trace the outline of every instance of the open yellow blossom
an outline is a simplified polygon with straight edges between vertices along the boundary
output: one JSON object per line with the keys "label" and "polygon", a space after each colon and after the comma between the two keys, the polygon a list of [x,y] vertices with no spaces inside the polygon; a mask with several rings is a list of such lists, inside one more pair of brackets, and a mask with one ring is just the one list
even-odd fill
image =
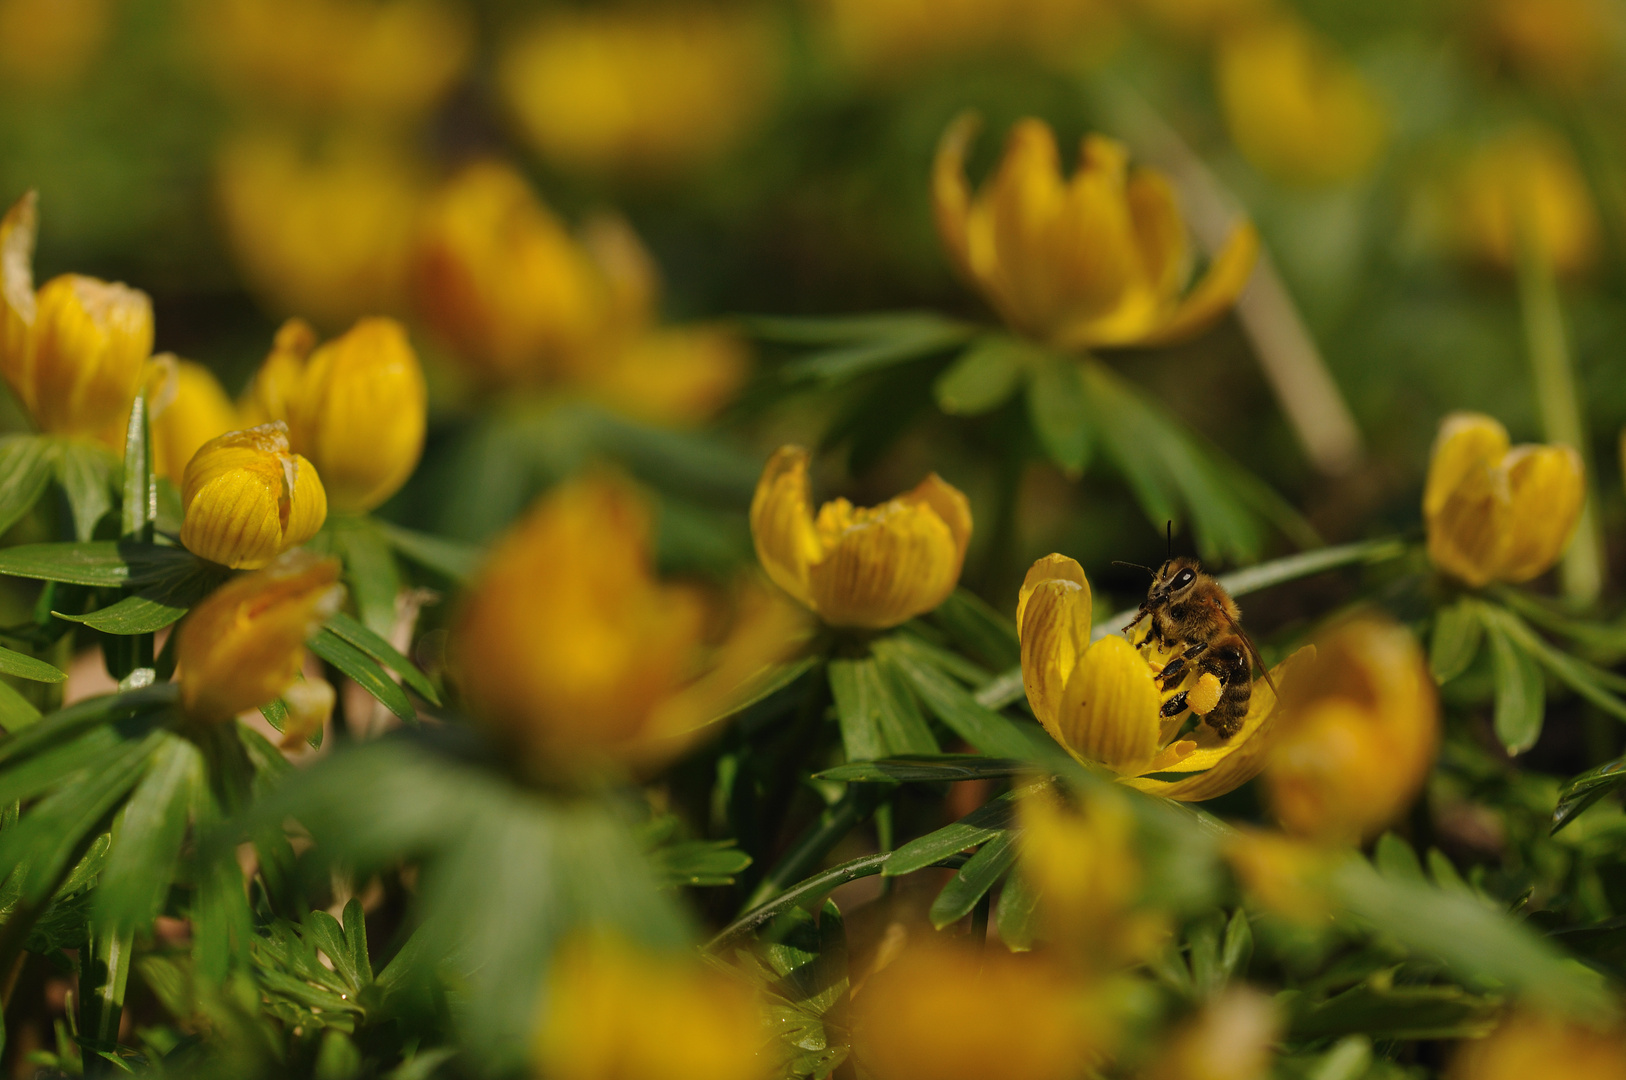
{"label": "open yellow blossom", "polygon": [[180,484],[186,466],[200,447],[210,440],[242,426],[235,407],[210,369],[201,364],[177,358],[167,353],[154,358],[154,373],[149,380],[151,427],[152,470],[155,474]]}
{"label": "open yellow blossom", "polygon": [[756,488],[751,510],[751,525],[759,561],[774,582],[832,626],[885,629],[932,610],[946,599],[958,582],[972,527],[969,503],[960,491],[932,474],[913,489],[873,508],[856,508],[844,498],[823,504],[814,516],[808,472],[810,456],[804,448],[785,445],[770,458]]}
{"label": "open yellow blossom", "polygon": [[1626,1075],[1626,1034],[1619,1030],[1603,1030],[1533,1011],[1512,1012],[1488,1037],[1461,1041],[1446,1073],[1447,1080],[1601,1080]]}
{"label": "open yellow blossom", "polygon": [[427,390],[420,363],[403,326],[391,318],[373,317],[359,320],[348,332],[310,352],[315,337],[301,320],[291,320],[279,331],[271,353],[251,387],[250,396],[256,417],[287,421],[291,449],[313,462],[334,509],[359,512],[372,509],[397,491],[413,471],[421,454],[426,426]]}
{"label": "open yellow blossom", "polygon": [[772,1038],[762,1023],[759,1003],[745,984],[688,956],[655,953],[605,933],[580,935],[567,941],[554,960],[533,1052],[540,1076],[553,1080],[767,1080],[770,1058],[758,1052]]}
{"label": "open yellow blossom", "polygon": [[933,942],[908,947],[900,957],[873,976],[854,997],[854,1053],[876,1080],[1064,1080],[1081,1074],[1090,1050],[1090,1020],[1081,991],[1039,957],[1020,957],[995,949],[981,950]]}
{"label": "open yellow blossom", "polygon": [[452,663],[474,715],[518,752],[527,768],[544,773],[589,772],[604,766],[653,764],[681,751],[748,689],[753,679],[795,647],[802,626],[793,608],[757,587],[742,587],[733,606],[733,616],[696,588],[662,583],[654,576],[648,509],[626,484],[603,476],[569,482],[546,495],[492,552],[461,613],[451,641]]}
{"label": "open yellow blossom", "polygon": [[705,161],[731,146],[757,121],[777,86],[779,45],[771,25],[748,6],[714,7],[683,5],[625,10],[581,9],[554,12],[512,42],[499,60],[500,85],[525,137],[548,159],[567,168],[595,172],[665,172]]}
{"label": "open yellow blossom", "polygon": [[973,197],[963,164],[978,121],[967,113],[949,125],[939,144],[933,171],[933,203],[938,232],[956,266],[1013,329],[1049,344],[1070,348],[1159,345],[1195,336],[1222,315],[1235,301],[1250,277],[1259,246],[1252,224],[1238,225],[1201,280],[1187,292],[1192,266],[1190,237],[1169,181],[1151,168],[1128,169],[1128,153],[1123,144],[1096,134],[1084,138],[1078,172],[1065,179],[1052,129],[1037,119],[1021,120],[1011,131],[997,171]]}
{"label": "open yellow blossom", "polygon": [[1451,218],[1456,245],[1471,257],[1506,271],[1518,265],[1521,245],[1527,242],[1537,246],[1539,253],[1559,274],[1572,275],[1586,271],[1597,259],[1603,233],[1588,183],[1573,151],[1560,135],[1545,129],[1526,126],[1482,145],[1464,163],[1451,197]]}
{"label": "open yellow blossom", "polygon": [[229,567],[253,569],[264,566],[285,551],[305,542],[321,528],[327,513],[326,493],[314,467],[304,458],[290,451],[286,425],[279,421],[240,431],[229,432],[204,444],[186,466],[181,493],[184,516],[180,540],[194,554]]}
{"label": "open yellow blossom", "polygon": [[1355,842],[1372,836],[1403,814],[1417,795],[1432,766],[1440,736],[1435,685],[1415,639],[1404,626],[1369,613],[1348,620],[1317,636],[1315,660],[1289,693],[1289,703],[1263,774],[1269,805],[1286,830],[1297,835],[1330,842]]}
{"label": "open yellow blossom", "polygon": [[1281,1018],[1274,1002],[1262,992],[1245,986],[1233,986],[1209,1002],[1175,1031],[1167,1046],[1144,1074],[1145,1080],[1264,1080],[1271,1075],[1273,1044],[1281,1034]]}
{"label": "open yellow blossom", "polygon": [[309,155],[292,136],[267,132],[243,136],[225,144],[217,158],[216,193],[229,249],[250,286],[276,311],[304,313],[324,325],[340,325],[368,313],[399,311],[403,304],[413,225],[422,196],[415,161],[407,152],[375,139],[353,136],[332,144],[323,155]]}
{"label": "open yellow blossom", "polygon": [[[1091,645],[1092,600],[1082,567],[1069,557],[1054,553],[1035,562],[1021,588],[1017,615],[1024,686],[1034,714],[1045,728],[1076,760],[1104,765],[1133,787],[1183,801],[1198,801],[1222,795],[1258,775],[1264,765],[1281,713],[1275,692],[1262,677],[1252,685],[1248,711],[1237,733],[1224,739],[1203,722],[1182,736],[1185,716],[1160,717],[1164,696],[1154,680],[1157,668],[1124,638],[1109,634]],[[1315,651],[1306,647],[1271,671],[1277,689],[1296,681]],[[1208,698],[1209,707],[1219,699],[1212,686],[1193,685],[1192,699]]]}
{"label": "open yellow blossom", "polygon": [[182,707],[189,718],[200,723],[216,723],[276,699],[298,681],[308,639],[338,608],[344,590],[337,582],[340,569],[337,559],[317,557],[307,552],[290,552],[260,571],[235,578],[211,594],[189,613],[179,628],[176,655]]}
{"label": "open yellow blossom", "polygon": [[1507,431],[1496,419],[1476,413],[1453,413],[1443,420],[1432,451],[1423,502],[1430,558],[1437,567],[1476,588],[1494,581],[1517,583],[1533,579],[1554,565],[1566,550],[1579,520],[1585,496],[1584,469],[1578,453],[1568,446],[1526,444],[1510,448]]}
{"label": "open yellow blossom", "polygon": [[1387,127],[1384,109],[1358,70],[1297,19],[1281,17],[1247,24],[1221,37],[1216,56],[1216,80],[1225,119],[1234,142],[1245,158],[1264,173],[1288,183],[1310,186],[1338,183],[1367,173],[1383,146]]}
{"label": "open yellow blossom", "polygon": [[0,225],[0,373],[43,433],[121,440],[124,433],[116,427],[129,413],[151,351],[154,329],[151,303],[145,292],[78,274],[60,274],[35,292],[31,266],[37,228],[37,196],[30,191],[10,208]]}
{"label": "open yellow blossom", "polygon": [[473,27],[460,7],[435,0],[195,0],[190,7],[198,42],[213,61],[220,81],[258,99],[273,98],[322,114],[336,110],[386,118],[407,118],[427,110],[449,90],[472,54]]}

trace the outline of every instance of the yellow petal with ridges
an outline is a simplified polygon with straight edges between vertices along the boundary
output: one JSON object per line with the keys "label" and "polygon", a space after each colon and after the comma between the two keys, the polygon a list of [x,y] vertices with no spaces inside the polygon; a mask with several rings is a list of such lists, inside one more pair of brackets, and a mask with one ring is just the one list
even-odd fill
{"label": "yellow petal with ridges", "polygon": [[1191,271],[1191,254],[1188,234],[1172,184],[1159,172],[1142,168],[1134,171],[1129,178],[1125,194],[1145,275],[1154,290],[1161,296],[1176,296],[1184,286]]}
{"label": "yellow petal with ridges", "polygon": [[33,284],[32,260],[37,230],[37,192],[31,190],[23,195],[0,220],[0,371],[27,409],[34,411],[32,369],[33,357],[29,339],[36,315],[36,296]]}
{"label": "yellow petal with ridges", "polygon": [[1463,485],[1470,473],[1494,468],[1508,452],[1510,443],[1506,428],[1493,418],[1480,413],[1456,412],[1446,416],[1442,422],[1432,449],[1424,495],[1423,510],[1425,517],[1430,518],[1441,512],[1447,502]]}
{"label": "yellow petal with ridges", "polygon": [[1512,449],[1502,465],[1507,470],[1510,502],[1510,543],[1498,579],[1513,583],[1528,581],[1550,568],[1565,551],[1579,522],[1585,497],[1584,465],[1576,450],[1563,446],[1523,446]]}
{"label": "yellow petal with ridges", "polygon": [[1224,246],[1214,257],[1199,282],[1157,327],[1137,343],[1144,345],[1172,344],[1191,338],[1209,327],[1236,303],[1250,280],[1259,254],[1260,242],[1257,230],[1251,222],[1243,222],[1234,227]]}
{"label": "yellow petal with ridges", "polygon": [[[1061,744],[1079,760],[1098,762],[1121,774],[1130,776],[1147,770],[1158,753],[1161,697],[1146,661],[1128,641],[1111,634],[1089,647],[1068,678],[1055,722]],[[1033,613],[1030,600],[1030,626]]]}
{"label": "yellow petal with ridges", "polygon": [[755,490],[750,515],[754,544],[759,560],[772,581],[805,605],[813,606],[808,581],[808,566],[823,556],[823,548],[813,527],[810,483],[807,475],[811,456],[802,447],[786,446],[776,451],[767,464]]}
{"label": "yellow petal with ridges", "polygon": [[820,536],[825,550],[823,558],[808,567],[808,590],[813,607],[829,625],[883,629],[935,608],[951,593],[958,579],[962,553],[949,526],[930,507],[895,501],[858,512],[861,516],[833,537]]}
{"label": "yellow petal with ridges", "polygon": [[1092,615],[1090,588],[1082,567],[1073,558],[1057,553],[1053,553],[1035,561],[1027,573],[1019,593],[1016,621],[1019,637],[1022,633],[1025,611],[1031,592],[1044,582],[1054,579],[1071,582],[1081,587],[1083,608],[1079,618],[1085,631],[1085,640],[1087,644]]}
{"label": "yellow petal with ridges", "polygon": [[1058,742],[1064,741],[1058,724],[1062,702],[1069,679],[1090,644],[1090,597],[1087,586],[1062,578],[1049,578],[1030,588],[1026,587],[1019,629],[1024,690],[1037,719]]}

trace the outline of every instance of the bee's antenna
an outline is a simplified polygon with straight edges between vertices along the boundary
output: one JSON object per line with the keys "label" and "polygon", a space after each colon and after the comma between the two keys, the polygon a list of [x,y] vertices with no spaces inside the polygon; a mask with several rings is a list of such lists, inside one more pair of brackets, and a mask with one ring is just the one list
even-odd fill
{"label": "bee's antenna", "polygon": [[1166,522],[1166,546],[1167,544],[1166,558],[1172,558],[1172,518]]}
{"label": "bee's antenna", "polygon": [[1118,560],[1114,560],[1112,565],[1118,566],[1122,566],[1140,569],[1155,577],[1156,572],[1150,568],[1143,565],[1125,561]]}

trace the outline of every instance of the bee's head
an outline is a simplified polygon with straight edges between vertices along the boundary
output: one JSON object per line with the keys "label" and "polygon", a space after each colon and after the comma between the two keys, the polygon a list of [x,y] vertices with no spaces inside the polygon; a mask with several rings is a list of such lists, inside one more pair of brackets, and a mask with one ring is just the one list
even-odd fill
{"label": "bee's head", "polygon": [[1178,599],[1194,585],[1200,573],[1200,565],[1196,559],[1186,556],[1180,556],[1168,560],[1155,572],[1150,595],[1164,599]]}

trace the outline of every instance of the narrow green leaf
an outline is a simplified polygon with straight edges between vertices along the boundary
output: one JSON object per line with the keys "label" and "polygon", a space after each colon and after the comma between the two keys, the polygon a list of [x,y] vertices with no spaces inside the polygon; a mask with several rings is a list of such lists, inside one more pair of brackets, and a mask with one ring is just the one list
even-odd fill
{"label": "narrow green leaf", "polygon": [[399,675],[416,692],[426,700],[438,706],[441,702],[434,686],[416,666],[382,637],[349,615],[339,612],[324,625],[336,635],[357,648],[385,667]]}
{"label": "narrow green leaf", "polygon": [[1426,881],[1421,864],[1412,845],[1392,832],[1384,832],[1375,845],[1373,860],[1377,868],[1387,879],[1420,883]]}
{"label": "narrow green leaf", "polygon": [[117,827],[108,860],[98,885],[95,920],[122,933],[145,928],[162,909],[179,858],[195,796],[194,788],[205,781],[202,755],[192,743],[175,735],[166,735],[152,755],[144,777],[132,793]]}
{"label": "narrow green leaf", "polygon": [[983,843],[1012,828],[1015,817],[1016,792],[1001,795],[958,821],[903,845],[886,857],[882,873],[886,876],[898,876],[922,869],[944,858]]}
{"label": "narrow green leaf", "polygon": [[934,381],[933,390],[938,405],[944,412],[957,415],[979,415],[998,407],[1011,397],[1019,386],[1027,358],[1036,351],[1031,347],[1005,335],[992,334],[979,338]]}
{"label": "narrow green leaf", "polygon": [[1224,981],[1245,977],[1253,952],[1253,936],[1249,919],[1245,910],[1238,908],[1227,925],[1220,958],[1221,972]]}
{"label": "narrow green leaf", "polygon": [[885,757],[887,752],[878,716],[875,661],[871,656],[857,660],[832,660],[828,666],[828,677],[841,731],[844,751],[848,761],[863,761]]}
{"label": "narrow green leaf", "polygon": [[934,317],[915,326],[903,327],[886,337],[823,350],[787,363],[781,369],[781,377],[788,382],[808,380],[819,382],[828,387],[844,383],[858,376],[948,350],[966,341],[971,334],[968,327]]}
{"label": "narrow green leaf", "polygon": [[198,559],[183,548],[121,541],[84,541],[73,543],[49,543],[22,545],[0,550],[0,574],[95,587],[139,586],[161,582],[196,564]]}
{"label": "narrow green leaf", "polygon": [[400,686],[390,679],[376,661],[325,626],[307,643],[312,651],[348,676],[392,712],[406,722],[414,724],[418,723],[416,711]]}
{"label": "narrow green leaf", "polygon": [[1626,757],[1621,757],[1580,774],[1561,787],[1549,831],[1555,833],[1575,819],[1580,813],[1611,793],[1626,786]]}
{"label": "narrow green leaf", "polygon": [[359,986],[365,987],[373,982],[373,977],[366,935],[365,914],[359,899],[352,896],[343,910],[343,933],[348,946],[350,963],[356,974]]}
{"label": "narrow green leaf", "polygon": [[330,519],[329,526],[337,553],[344,562],[346,580],[363,624],[377,636],[391,632],[396,618],[396,599],[400,589],[400,577],[388,539],[368,518],[344,517]]}
{"label": "narrow green leaf", "polygon": [[1504,633],[1513,644],[1540,663],[1556,678],[1580,696],[1619,719],[1626,720],[1626,702],[1607,688],[1626,689],[1626,678],[1599,668],[1552,646],[1512,611],[1489,604],[1481,604],[1481,614],[1488,630],[1493,625]]}
{"label": "narrow green leaf", "polygon": [[41,715],[36,707],[8,684],[0,679],[0,730],[9,735],[14,735],[37,722]]}
{"label": "narrow green leaf", "polygon": [[698,840],[665,844],[650,852],[648,856],[660,883],[665,886],[717,887],[733,884],[736,877],[753,863],[751,856],[735,847],[735,841],[731,839],[714,841]]}
{"label": "narrow green leaf", "polygon": [[747,331],[762,340],[795,345],[826,345],[849,344],[906,335],[927,328],[945,324],[947,320],[934,312],[904,311],[848,316],[819,316],[807,317],[753,316],[743,320]]}
{"label": "narrow green leaf", "polygon": [[1032,949],[1036,937],[1038,896],[1019,871],[1008,875],[997,902],[995,912],[995,924],[1001,939],[1011,952],[1026,952]]}
{"label": "narrow green leaf", "polygon": [[901,755],[869,761],[859,761],[825,770],[814,775],[816,779],[844,782],[913,782],[944,783],[980,779],[1008,778],[1032,771],[1032,765],[1026,761],[971,754],[924,754],[920,755]]}
{"label": "narrow green leaf", "polygon": [[876,655],[897,666],[926,706],[945,725],[984,753],[1013,758],[1024,758],[1030,755],[1032,744],[1015,722],[981,705],[961,686],[936,668],[922,661],[897,639],[880,639],[872,645]]}
{"label": "narrow green leaf", "polygon": [[55,461],[56,476],[67,496],[74,522],[76,540],[89,541],[97,523],[113,506],[111,489],[114,461],[111,453],[102,446],[74,439],[58,439]]}
{"label": "narrow green leaf", "polygon": [[359,973],[354,964],[351,948],[343,926],[330,913],[320,910],[312,910],[307,917],[304,934],[309,943],[325,954],[342,980],[352,989],[360,989]]}
{"label": "narrow green leaf", "polygon": [[48,439],[30,435],[14,435],[0,439],[0,534],[4,534],[37,503],[48,485],[52,474],[53,447]]}
{"label": "narrow green leaf", "polygon": [[118,635],[136,635],[153,633],[176,622],[193,606],[227,579],[229,572],[226,568],[193,557],[187,562],[177,562],[171,570],[156,580],[137,586],[137,591],[104,608],[81,615],[52,612],[58,618],[84,624],[103,632]]}
{"label": "narrow green leaf", "polygon": [[386,522],[376,522],[377,527],[395,549],[414,563],[441,574],[455,582],[464,583],[472,576],[484,554],[477,546],[411,530]]}
{"label": "narrow green leaf", "polygon": [[1464,597],[1436,612],[1430,643],[1429,664],[1436,683],[1443,685],[1466,671],[1478,654],[1483,636],[1483,627],[1477,603]]}
{"label": "narrow green leaf", "polygon": [[930,908],[929,915],[935,927],[941,929],[967,915],[1015,861],[1017,851],[1015,831],[1005,831],[997,834],[984,843],[972,857],[942,889]]}
{"label": "narrow green leaf", "polygon": [[144,393],[138,393],[133,400],[125,439],[121,501],[121,536],[139,538],[148,522],[156,515],[156,498],[152,482],[149,443],[148,404]]}
{"label": "narrow green leaf", "polygon": [[1001,671],[1019,664],[1020,652],[1017,630],[1013,621],[964,587],[955,590],[930,616],[931,621],[944,630],[955,643],[993,670]]}
{"label": "narrow green leaf", "polygon": [[58,683],[66,680],[66,674],[47,662],[17,651],[0,646],[0,673],[33,681],[49,683]]}
{"label": "narrow green leaf", "polygon": [[91,698],[52,713],[8,739],[0,740],[0,764],[18,760],[79,736],[89,729],[103,724],[124,722],[161,712],[174,704],[178,694],[178,685],[165,683],[134,690]]}
{"label": "narrow green leaf", "polygon": [[770,667],[748,682],[749,688],[737,702],[731,702],[708,722],[715,723],[738,714],[789,687],[822,662],[820,656],[807,656]]}
{"label": "narrow green leaf", "polygon": [[1545,709],[1545,687],[1540,666],[1529,653],[1511,640],[1498,622],[1492,622],[1485,627],[1490,643],[1494,667],[1495,695],[1494,727],[1498,738],[1510,754],[1515,755],[1529,749],[1540,737]]}
{"label": "narrow green leaf", "polygon": [[1049,354],[1034,362],[1027,390],[1028,413],[1036,435],[1053,460],[1070,476],[1081,475],[1087,460],[1090,446],[1091,414],[1079,363],[1075,358],[1062,354]]}

